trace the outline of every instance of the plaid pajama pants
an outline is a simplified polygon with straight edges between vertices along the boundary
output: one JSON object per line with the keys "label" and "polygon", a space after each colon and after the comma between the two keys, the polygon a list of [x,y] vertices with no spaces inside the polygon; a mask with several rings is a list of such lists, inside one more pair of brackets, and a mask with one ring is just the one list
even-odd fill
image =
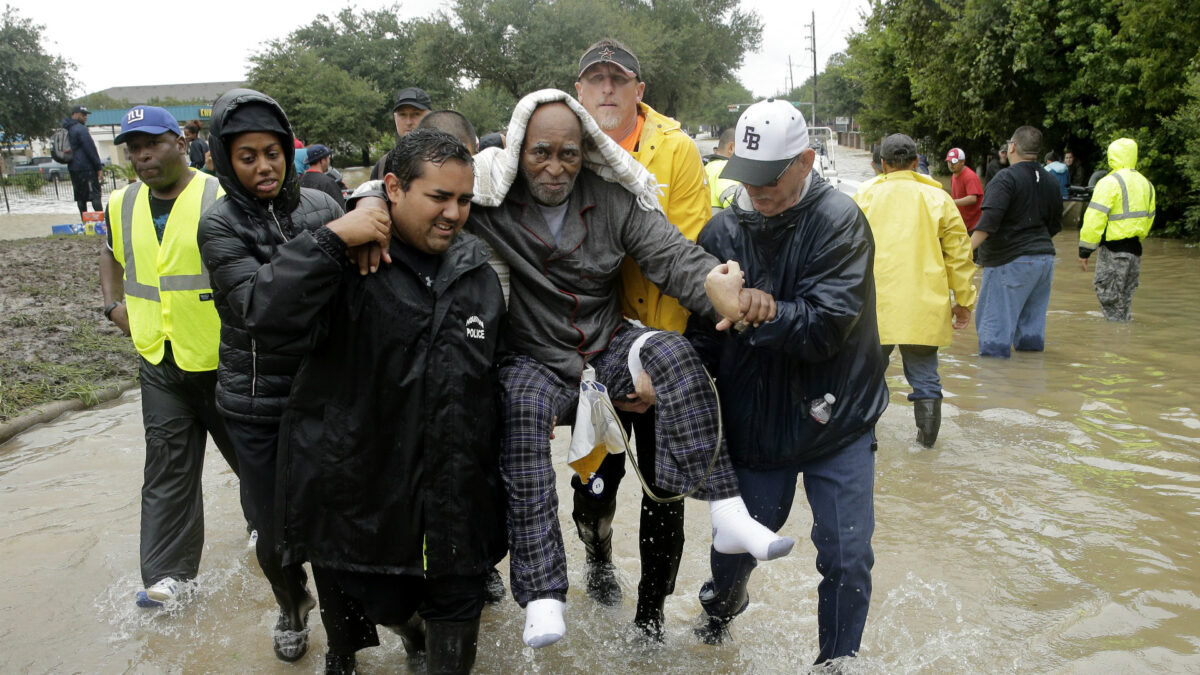
{"label": "plaid pajama pants", "polygon": [[[527,356],[509,356],[499,365],[505,422],[500,461],[501,472],[507,490],[510,555],[510,583],[514,597],[521,606],[534,599],[552,598],[564,601],[568,587],[565,552],[558,517],[558,500],[549,438],[555,416],[562,422],[573,416],[578,397],[577,386],[567,385],[546,366]],[[641,353],[643,367],[651,377],[656,393],[656,488],[682,494],[700,483],[707,470],[718,434],[718,403],[697,354],[679,333],[662,331],[647,340]],[[614,400],[634,390],[626,361],[633,340],[648,329],[628,325],[619,330],[605,351],[591,357],[598,381],[606,386]],[[710,476],[694,495],[697,499],[716,500],[739,495],[737,481],[723,440],[721,450]]]}

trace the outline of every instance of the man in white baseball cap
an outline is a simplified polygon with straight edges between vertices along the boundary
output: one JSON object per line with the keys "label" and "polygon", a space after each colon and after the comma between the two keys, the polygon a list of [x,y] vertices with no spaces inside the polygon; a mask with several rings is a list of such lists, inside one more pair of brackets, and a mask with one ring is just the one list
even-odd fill
{"label": "man in white baseball cap", "polygon": [[[746,184],[732,206],[710,219],[697,242],[719,259],[740,263],[727,265],[731,274],[744,273],[753,304],[767,308],[739,334],[717,331],[713,322],[693,313],[687,333],[717,381],[730,456],[750,514],[776,532],[784,525],[794,500],[799,474],[814,517],[812,536],[822,579],[818,587],[819,663],[857,653],[866,619],[871,589],[873,510],[874,425],[886,406],[888,395],[883,376],[886,364],[879,349],[873,269],[874,246],[868,222],[853,201],[812,171],[815,155],[808,142],[807,124],[800,112],[787,102],[767,99],[748,108],[737,123],[734,152],[721,176]],[[712,579],[701,586],[700,599],[705,612],[696,634],[713,645],[728,638],[728,623],[749,604],[748,581],[756,563],[751,556],[722,554],[711,551]]]}

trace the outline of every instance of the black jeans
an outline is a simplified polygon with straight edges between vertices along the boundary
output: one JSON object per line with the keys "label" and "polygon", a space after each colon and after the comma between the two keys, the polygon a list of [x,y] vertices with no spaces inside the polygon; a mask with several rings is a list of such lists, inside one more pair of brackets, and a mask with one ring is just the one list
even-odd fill
{"label": "black jeans", "polygon": [[140,564],[143,583],[148,586],[168,576],[183,581],[197,575],[204,542],[204,524],[201,482],[207,436],[211,435],[230,467],[240,476],[238,460],[215,402],[216,371],[190,372],[181,370],[176,364],[168,342],[162,360],[157,365],[140,358],[140,375],[146,448],[143,485],[141,491]]}
{"label": "black jeans", "polygon": [[237,455],[241,471],[242,496],[248,511],[247,515],[258,531],[256,554],[260,567],[267,578],[281,610],[291,616],[295,626],[299,608],[308,595],[306,574],[301,564],[283,566],[277,546],[275,507],[276,485],[276,462],[279,434],[279,424],[266,424],[227,419],[226,424]]}
{"label": "black jeans", "polygon": [[[684,500],[663,504],[646,497],[639,481],[634,487],[641,495],[639,534],[639,548],[642,570],[639,585],[639,598],[664,598],[674,592],[675,582],[685,540],[684,529]],[[632,430],[636,445],[637,463],[642,475],[651,486],[655,495],[662,498],[674,495],[655,486],[656,437],[655,432],[655,409],[652,407],[643,414],[618,411],[618,416],[628,433]],[[615,500],[618,488],[625,474],[625,453],[607,455],[596,472],[604,481],[603,495],[595,495],[589,488],[573,477],[572,484],[575,489],[603,500]]]}
{"label": "black jeans", "polygon": [[88,201],[92,202],[92,211],[103,211],[101,186],[97,172],[87,171],[81,172],[71,171],[70,175],[72,183],[74,198],[81,214],[87,210]]}

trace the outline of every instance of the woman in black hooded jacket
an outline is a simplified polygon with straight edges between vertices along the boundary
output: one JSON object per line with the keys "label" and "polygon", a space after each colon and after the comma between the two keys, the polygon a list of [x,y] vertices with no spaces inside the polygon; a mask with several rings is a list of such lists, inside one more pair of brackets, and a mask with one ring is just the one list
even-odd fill
{"label": "woman in black hooded jacket", "polygon": [[[241,486],[259,533],[255,554],[281,608],[273,637],[274,652],[283,661],[296,661],[308,650],[307,616],[316,604],[307,589],[307,577],[300,564],[283,565],[276,547],[275,470],[280,421],[301,357],[259,349],[265,330],[260,324],[295,287],[296,276],[304,269],[278,262],[322,253],[348,266],[347,249],[371,241],[385,243],[390,224],[385,213],[373,215],[365,210],[346,217],[333,199],[319,190],[301,189],[293,162],[294,150],[290,125],[281,107],[269,96],[247,89],[233,89],[214,103],[210,137],[212,161],[226,195],[202,216],[198,237],[203,260],[210,277],[217,310],[222,322],[216,398],[243,469]],[[314,570],[319,592],[323,582]],[[331,647],[340,636],[330,634]]]}

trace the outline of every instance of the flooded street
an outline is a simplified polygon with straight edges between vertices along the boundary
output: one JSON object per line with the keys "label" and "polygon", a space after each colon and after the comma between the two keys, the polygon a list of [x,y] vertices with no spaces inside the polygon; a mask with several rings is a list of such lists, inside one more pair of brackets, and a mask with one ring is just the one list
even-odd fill
{"label": "flooded street", "polygon": [[[942,432],[933,450],[919,447],[898,355],[887,373],[892,403],[878,426],[874,592],[861,655],[847,673],[1200,673],[1200,251],[1175,241],[1147,240],[1131,324],[1108,324],[1100,314],[1089,274],[1078,270],[1074,230],[1057,235],[1058,253],[1044,354],[1016,353],[1010,361],[978,358],[973,322],[941,356],[941,373],[946,394]],[[293,666],[277,661],[269,648],[275,605],[246,541],[234,477],[211,445],[205,473],[206,546],[200,574],[181,605],[157,612],[134,607],[138,577],[138,516],[143,450],[139,395],[134,391],[111,403],[61,418],[0,446],[0,672],[174,673],[321,672],[326,639],[316,612],[310,654]],[[570,520],[565,428],[556,442],[562,526],[567,542],[572,588],[568,599],[566,640],[537,652],[519,642],[523,613],[510,598],[484,610],[476,673],[801,673],[816,655],[816,575],[807,504],[799,498],[783,533],[799,541],[791,557],[759,566],[751,585],[751,606],[733,625],[734,642],[717,648],[699,645],[689,631],[701,610],[695,594],[708,573],[709,518],[704,504],[688,501],[688,540],[675,594],[667,602],[667,643],[660,648],[644,648],[630,633],[638,575],[636,479],[626,480],[615,530],[614,551],[626,600],[620,608],[602,608],[585,597],[583,551]],[[406,672],[400,639],[381,629],[382,647],[358,653],[361,673]]]}

